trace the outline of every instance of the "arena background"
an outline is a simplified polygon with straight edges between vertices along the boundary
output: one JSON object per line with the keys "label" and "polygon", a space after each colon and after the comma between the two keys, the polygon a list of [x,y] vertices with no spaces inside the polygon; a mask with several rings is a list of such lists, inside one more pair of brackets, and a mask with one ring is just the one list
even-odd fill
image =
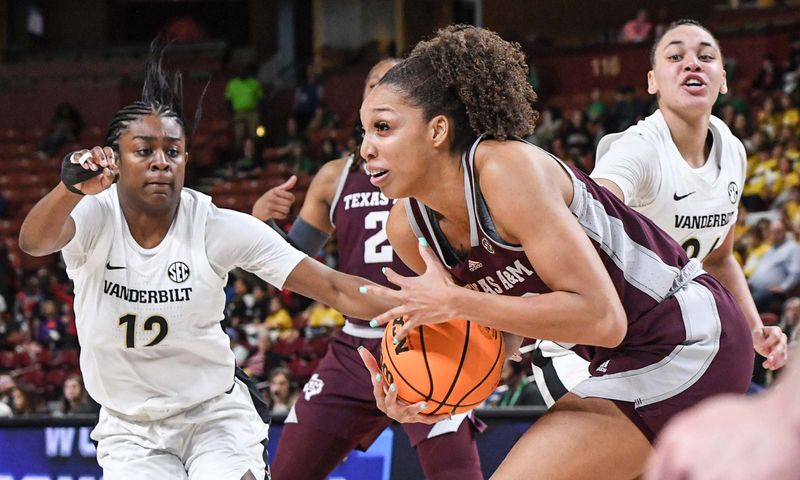
{"label": "arena background", "polygon": [[[440,26],[461,22],[487,27],[522,45],[531,67],[530,81],[539,95],[542,116],[534,141],[569,162],[591,171],[596,142],[602,134],[621,130],[649,113],[654,106],[644,87],[653,32],[686,16],[700,20],[720,39],[732,92],[721,98],[714,113],[725,120],[748,148],[748,178],[742,201],[746,208],[737,225],[736,254],[746,272],[752,271],[767,244],[761,219],[784,218],[795,239],[800,231],[800,88],[800,0],[551,1],[473,0],[109,0],[0,0],[0,416],[0,479],[100,478],[88,433],[95,417],[63,404],[63,386],[68,377],[79,373],[71,289],[58,254],[35,259],[22,253],[16,240],[24,214],[58,181],[61,158],[70,150],[102,144],[106,124],[120,107],[138,98],[149,41],[159,34],[173,39],[166,62],[184,72],[187,119],[192,117],[200,93],[208,83],[201,122],[192,141],[187,185],[211,194],[216,205],[248,212],[258,195],[298,173],[296,210],[281,226],[287,229],[302,203],[304,192],[318,166],[351,150],[357,141],[356,119],[365,73],[379,58],[401,55]],[[325,351],[328,336],[341,324],[341,316],[305,299],[271,289],[247,274],[232,272],[224,326],[238,360],[259,382],[267,400],[278,404],[297,395]],[[495,407],[505,391],[516,386],[530,372],[507,378],[479,415],[491,426],[478,440],[485,472],[492,472],[518,436],[543,412],[540,406]],[[421,478],[420,468],[400,428],[391,428],[368,454],[353,454],[331,478]],[[229,82],[236,78],[257,78],[260,90],[257,106],[238,111],[230,104]],[[792,299],[773,303],[761,313],[766,324],[780,324],[794,343],[799,307],[787,309]],[[644,9],[653,31],[642,41],[623,37],[623,26]],[[289,392],[269,383],[276,367],[289,371]],[[757,367],[753,385],[766,388],[777,375]],[[336,245],[321,251],[318,259],[336,266]],[[280,412],[271,433],[271,449],[280,435]],[[288,313],[288,324],[277,317],[280,311]],[[84,411],[97,409],[89,401]]]}

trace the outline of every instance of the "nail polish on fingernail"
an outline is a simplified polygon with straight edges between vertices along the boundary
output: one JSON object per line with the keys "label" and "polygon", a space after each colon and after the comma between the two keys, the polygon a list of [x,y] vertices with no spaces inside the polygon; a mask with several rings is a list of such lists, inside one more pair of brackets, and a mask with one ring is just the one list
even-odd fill
{"label": "nail polish on fingernail", "polygon": [[398,340],[397,338],[393,338],[393,344],[396,345],[400,342]]}
{"label": "nail polish on fingernail", "polygon": [[381,270],[381,272],[385,275],[386,273],[386,269],[387,271],[386,267],[382,267]]}
{"label": "nail polish on fingernail", "polygon": [[375,377],[375,381],[378,382],[380,382],[382,378],[380,373],[376,373]]}
{"label": "nail polish on fingernail", "polygon": [[366,294],[368,293],[368,289],[367,286],[360,286],[359,289],[360,294]]}
{"label": "nail polish on fingernail", "polygon": [[359,345],[357,348],[357,352],[358,350],[359,352],[365,348],[363,345]]}
{"label": "nail polish on fingernail", "polygon": [[428,406],[429,405],[425,402],[424,402],[420,404],[419,407],[420,410],[427,410]]}
{"label": "nail polish on fingernail", "polygon": [[374,319],[369,322],[370,327],[375,328],[378,326],[378,321]]}
{"label": "nail polish on fingernail", "polygon": [[427,240],[423,237],[419,237],[418,240],[420,244],[424,247],[427,247],[428,245],[428,244]]}
{"label": "nail polish on fingernail", "polygon": [[391,392],[395,392],[397,389],[396,384],[392,383],[389,388],[389,389]]}

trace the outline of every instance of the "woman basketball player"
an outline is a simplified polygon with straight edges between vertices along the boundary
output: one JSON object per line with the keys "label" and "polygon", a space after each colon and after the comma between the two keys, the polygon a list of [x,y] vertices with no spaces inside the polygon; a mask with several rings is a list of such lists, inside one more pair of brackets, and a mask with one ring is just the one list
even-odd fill
{"label": "woman basketball player", "polygon": [[229,270],[240,266],[276,286],[292,289],[357,317],[373,316],[391,305],[365,301],[356,291],[365,280],[335,272],[286,244],[273,230],[251,216],[215,207],[207,196],[183,187],[188,143],[181,105],[180,77],[172,78],[162,71],[157,47],[148,61],[142,99],[120,110],[110,124],[104,145],[67,156],[62,166],[62,182],[35,205],[26,218],[20,233],[21,249],[33,255],[44,255],[61,250],[75,286],[75,309],[81,346],[81,367],[89,394],[102,405],[99,423],[91,435],[98,442],[97,457],[107,479],[154,478],[187,479],[264,479],[266,470],[264,444],[268,427],[262,420],[243,381],[234,377],[234,358],[226,335],[220,327],[225,300],[223,290]]}
{"label": "woman basketball player", "polygon": [[[367,371],[359,359],[356,348],[364,346],[377,356],[380,351],[381,331],[370,328],[365,320],[348,318],[344,328],[331,339],[329,349],[286,420],[271,467],[274,480],[325,478],[354,448],[365,450],[392,421],[376,408]],[[378,283],[387,284],[381,268],[388,267],[404,274],[411,273],[399,260],[388,243],[385,231],[385,224],[393,204],[369,180],[361,157],[353,155],[345,159],[334,160],[323,165],[312,181],[299,214],[288,234],[290,242],[302,251],[314,256],[333,233],[339,246],[339,267],[342,272],[362,276]],[[433,425],[418,423],[403,424],[404,429],[417,453],[426,479],[433,480],[447,479],[466,480],[483,478],[473,428],[482,427],[473,414],[458,414]],[[295,198],[284,184],[265,193],[254,205],[253,213],[258,219],[285,218]],[[368,74],[364,91],[364,98],[383,76],[399,60],[384,60],[375,65]]]}
{"label": "woman basketball player", "polygon": [[[565,395],[521,437],[497,471],[494,478],[635,478],[643,473],[653,438],[671,416],[706,397],[722,392],[743,393],[748,386],[753,359],[752,343],[746,321],[732,296],[663,232],[576,169],[571,169],[548,153],[518,140],[533,131],[535,94],[526,80],[527,67],[520,49],[486,30],[458,25],[441,30],[434,39],[418,44],[410,57],[391,69],[362,104],[361,117],[366,131],[361,150],[374,184],[389,198],[407,198],[395,204],[386,227],[392,245],[406,264],[422,275],[406,278],[387,269],[387,278],[401,289],[366,286],[367,295],[385,297],[400,305],[373,319],[376,325],[404,315],[408,317],[399,335],[420,325],[462,318],[525,337],[549,339],[568,346],[590,363],[591,376]],[[423,405],[398,404],[396,390],[375,379],[373,392],[380,409],[401,422],[434,421],[421,413]],[[362,348],[363,360],[375,378],[378,372],[376,360]]]}
{"label": "woman basketball player", "polygon": [[[596,166],[591,176],[597,183],[606,187],[621,200],[654,222],[680,244],[690,257],[701,260],[705,269],[731,291],[748,320],[755,350],[765,357],[763,368],[778,369],[785,364],[787,356],[787,338],[778,326],[764,327],[749,291],[742,269],[733,256],[734,235],[733,231],[746,172],[746,155],[742,144],[722,121],[710,113],[719,94],[728,91],[718,42],[708,30],[693,20],[680,20],[670,25],[661,38],[656,40],[651,51],[651,70],[648,74],[648,92],[657,96],[659,109],[645,120],[621,133],[606,135],[598,145]],[[533,359],[537,385],[545,398],[557,399],[573,386],[588,376],[588,364],[552,342],[541,341]]]}

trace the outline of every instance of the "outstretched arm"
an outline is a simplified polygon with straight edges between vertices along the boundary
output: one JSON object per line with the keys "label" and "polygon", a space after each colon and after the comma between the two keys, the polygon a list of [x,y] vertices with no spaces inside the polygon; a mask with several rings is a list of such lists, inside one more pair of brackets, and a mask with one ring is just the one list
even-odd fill
{"label": "outstretched arm", "polygon": [[298,264],[287,278],[284,287],[290,290],[330,306],[348,316],[363,319],[370,319],[395,306],[391,299],[365,296],[359,291],[366,285],[378,286],[363,278],[338,272],[311,258],[306,258]]}

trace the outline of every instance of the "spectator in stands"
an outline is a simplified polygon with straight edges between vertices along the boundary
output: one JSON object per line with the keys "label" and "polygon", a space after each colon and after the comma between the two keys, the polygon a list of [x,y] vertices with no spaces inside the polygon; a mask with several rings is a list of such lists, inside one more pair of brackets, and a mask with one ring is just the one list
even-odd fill
{"label": "spectator in stands", "polygon": [[300,131],[304,132],[309,124],[320,102],[323,98],[323,90],[322,83],[317,70],[313,64],[309,64],[306,68],[306,75],[303,83],[296,88],[294,101],[293,116],[296,120]]}
{"label": "spectator in stands", "polygon": [[233,122],[243,122],[245,126],[242,137],[236,136],[234,139],[235,148],[241,148],[244,137],[255,135],[257,126],[259,121],[259,105],[263,95],[262,87],[259,81],[256,77],[256,69],[254,65],[248,65],[227,83],[225,93],[225,97],[228,101],[233,115]]}
{"label": "spectator in stands", "polygon": [[66,416],[97,413],[100,408],[91,401],[88,394],[85,389],[82,376],[77,374],[67,376],[63,386],[63,395],[61,405],[60,414]]}
{"label": "spectator in stands", "polygon": [[251,300],[248,301],[249,305],[246,314],[249,319],[255,320],[259,323],[268,316],[270,305],[270,299],[264,285],[261,281],[257,281],[253,286],[250,296]]}
{"label": "spectator in stands", "polygon": [[783,314],[780,321],[780,326],[789,339],[789,347],[794,348],[800,340],[800,312],[800,297],[791,297],[784,303]]}
{"label": "spectator in stands", "polygon": [[762,228],[758,225],[762,222],[771,223],[766,219],[762,219],[755,225],[750,228],[743,240],[746,246],[746,254],[743,269],[744,274],[748,278],[753,274],[761,258],[771,247],[764,234]]}
{"label": "spectator in stands", "polygon": [[764,56],[762,61],[762,65],[756,78],[753,83],[753,88],[765,92],[770,92],[782,89],[783,74],[776,64],[774,55],[769,53]]}
{"label": "spectator in stands", "polygon": [[39,313],[40,306],[44,299],[44,296],[41,290],[38,277],[32,276],[25,281],[25,288],[17,294],[15,315],[19,316],[31,322]]}
{"label": "spectator in stands", "polygon": [[316,166],[309,155],[307,153],[304,144],[296,142],[291,145],[288,155],[283,160],[288,167],[289,172],[293,175],[300,177],[312,174],[316,171]]}
{"label": "spectator in stands", "polygon": [[4,373],[5,374],[0,374],[0,404],[6,405],[10,407],[12,403],[12,393],[15,387],[16,389],[16,384],[12,376]]}
{"label": "spectator in stands", "polygon": [[563,124],[563,115],[561,110],[554,106],[547,106],[541,113],[537,126],[529,140],[536,145],[545,148],[558,136]]}
{"label": "spectator in stands", "polygon": [[788,223],[788,227],[795,233],[795,238],[799,238],[797,233],[800,233],[800,186],[794,186],[789,188],[787,200],[783,207],[783,213]]}
{"label": "spectator in stands", "polygon": [[270,371],[269,380],[269,394],[268,403],[271,409],[269,413],[276,415],[287,414],[291,409],[295,402],[297,395],[292,380],[292,376],[289,370],[284,367],[279,367]]}
{"label": "spectator in stands", "polygon": [[29,388],[16,385],[11,392],[11,408],[14,416],[21,416],[30,415],[36,412],[34,396],[33,392]]}
{"label": "spectator in stands", "polygon": [[635,17],[624,24],[622,31],[622,42],[627,43],[641,43],[649,40],[653,29],[653,25],[648,18],[648,12],[644,9],[639,9]]}
{"label": "spectator in stands", "polygon": [[83,129],[84,123],[81,115],[77,108],[71,104],[65,102],[58,105],[55,110],[51,122],[49,130],[45,137],[40,144],[36,155],[41,158],[45,158],[55,156],[61,147],[70,142],[74,142],[78,140]]}
{"label": "spectator in stands", "polygon": [[771,248],[763,255],[755,269],[748,279],[749,285],[759,312],[769,311],[774,302],[782,302],[786,297],[800,282],[800,245],[794,240],[787,237],[783,219],[773,221],[770,225]]}
{"label": "spectator in stands", "polygon": [[644,112],[644,106],[640,100],[636,97],[634,87],[626,86],[628,87],[622,87],[615,93],[615,100],[609,112],[608,119],[608,124],[606,129],[609,133],[620,132],[626,129],[640,120]]}
{"label": "spectator in stands", "polygon": [[581,110],[575,109],[570,113],[569,120],[564,127],[561,138],[565,148],[569,156],[577,160],[589,153],[594,149],[594,143],[593,138],[586,124],[586,120],[584,114]]}
{"label": "spectator in stands", "polygon": [[250,375],[260,381],[265,380],[268,372],[278,367],[285,365],[287,359],[275,353],[272,349],[272,340],[268,329],[262,327],[258,331],[258,335],[256,343],[256,351],[248,358],[243,367]]}
{"label": "spectator in stands", "polygon": [[587,120],[591,122],[603,122],[608,111],[608,107],[602,99],[602,91],[596,87],[591,90],[590,96],[590,100],[586,108],[585,112]]}
{"label": "spectator in stands", "polygon": [[503,366],[501,380],[501,384],[490,398],[490,405],[498,407],[535,406],[544,406],[546,405],[538,389],[534,383],[530,381],[525,362],[521,362],[506,360]]}
{"label": "spectator in stands", "polygon": [[334,129],[338,127],[339,121],[338,116],[328,108],[327,104],[324,100],[320,100],[307,127],[307,132],[310,134],[315,131],[320,131],[326,129]]}
{"label": "spectator in stands", "polygon": [[270,302],[270,312],[265,321],[267,328],[282,331],[287,330],[292,328],[292,318],[288,310],[284,304],[283,298],[279,295],[275,295]]}
{"label": "spectator in stands", "polygon": [[343,326],[345,322],[344,316],[336,310],[320,302],[314,302],[307,310],[304,316],[307,317],[307,325],[314,328],[326,327],[330,328]]}
{"label": "spectator in stands", "polygon": [[62,346],[66,331],[66,323],[64,318],[59,311],[56,302],[52,300],[45,300],[42,304],[41,315],[37,320],[37,326],[35,329],[35,339],[43,346],[54,348]]}

